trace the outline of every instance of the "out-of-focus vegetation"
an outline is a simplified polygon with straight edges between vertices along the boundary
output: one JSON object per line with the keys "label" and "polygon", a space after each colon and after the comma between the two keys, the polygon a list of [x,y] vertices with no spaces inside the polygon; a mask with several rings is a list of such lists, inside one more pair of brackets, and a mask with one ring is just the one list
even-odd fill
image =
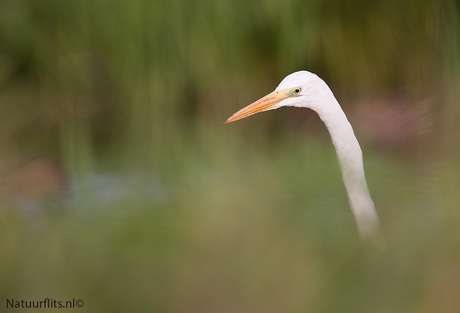
{"label": "out-of-focus vegetation", "polygon": [[[114,312],[459,312],[458,282],[460,278],[460,128],[459,84],[460,72],[460,2],[452,0],[390,1],[337,0],[179,1],[120,0],[116,1],[16,1],[0,2],[0,277],[0,305],[5,309],[7,299],[30,300],[82,298],[86,303],[81,311]],[[290,108],[264,114],[230,125],[220,125],[231,113],[274,89],[283,76],[300,69],[312,70],[328,82],[349,117],[362,144],[369,187],[382,221],[387,247],[383,252],[359,240],[347,200],[333,148],[324,126],[311,111]]]}

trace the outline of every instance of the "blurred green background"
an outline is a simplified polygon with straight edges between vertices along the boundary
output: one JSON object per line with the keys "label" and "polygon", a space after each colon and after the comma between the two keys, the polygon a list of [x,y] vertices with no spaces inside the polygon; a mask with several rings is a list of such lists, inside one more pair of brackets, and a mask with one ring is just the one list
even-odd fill
{"label": "blurred green background", "polygon": [[[379,1],[301,0],[212,1],[84,0],[0,1],[0,305],[4,311],[7,300],[83,299],[85,312],[460,312],[460,105],[460,4],[458,0]],[[362,145],[369,187],[382,222],[387,248],[384,252],[359,240],[347,200],[335,154],[326,129],[313,111],[290,108],[264,113],[230,125],[220,125],[232,113],[273,90],[286,74],[303,69],[315,72],[329,84],[349,118]]]}

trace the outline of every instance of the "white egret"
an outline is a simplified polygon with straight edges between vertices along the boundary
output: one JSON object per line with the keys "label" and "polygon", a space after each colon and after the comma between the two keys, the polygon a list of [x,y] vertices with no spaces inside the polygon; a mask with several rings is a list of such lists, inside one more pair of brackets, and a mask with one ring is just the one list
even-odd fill
{"label": "white egret", "polygon": [[379,234],[379,220],[373,202],[369,193],[364,173],[362,153],[360,146],[355,136],[351,125],[329,87],[323,80],[313,73],[306,71],[299,71],[286,76],[273,92],[240,110],[227,119],[225,123],[233,122],[257,113],[285,106],[308,108],[316,112],[325,124],[330,134],[338,159],[341,168],[343,181],[347,192],[350,206],[354,214],[358,229],[362,237],[368,238],[381,246],[381,240]]}

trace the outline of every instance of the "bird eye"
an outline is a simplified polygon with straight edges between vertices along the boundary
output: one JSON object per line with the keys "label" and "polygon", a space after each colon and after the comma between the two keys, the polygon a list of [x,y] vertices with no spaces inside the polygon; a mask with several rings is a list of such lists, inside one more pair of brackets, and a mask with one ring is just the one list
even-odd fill
{"label": "bird eye", "polygon": [[298,95],[302,90],[302,88],[300,87],[296,88],[295,88],[293,92],[294,95]]}

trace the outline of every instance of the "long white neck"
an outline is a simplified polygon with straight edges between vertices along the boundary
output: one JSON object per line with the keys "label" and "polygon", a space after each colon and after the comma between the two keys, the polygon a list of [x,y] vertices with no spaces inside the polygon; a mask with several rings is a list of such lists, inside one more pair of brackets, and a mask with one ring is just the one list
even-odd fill
{"label": "long white neck", "polygon": [[328,101],[327,105],[321,106],[316,110],[319,116],[325,124],[329,132],[336,151],[339,163],[341,168],[343,181],[347,192],[350,206],[354,214],[360,234],[365,237],[370,237],[373,241],[378,240],[379,226],[378,217],[373,202],[369,193],[364,173],[362,153],[360,146],[354,134],[352,127],[336,99],[332,94],[325,96],[322,102]]}

